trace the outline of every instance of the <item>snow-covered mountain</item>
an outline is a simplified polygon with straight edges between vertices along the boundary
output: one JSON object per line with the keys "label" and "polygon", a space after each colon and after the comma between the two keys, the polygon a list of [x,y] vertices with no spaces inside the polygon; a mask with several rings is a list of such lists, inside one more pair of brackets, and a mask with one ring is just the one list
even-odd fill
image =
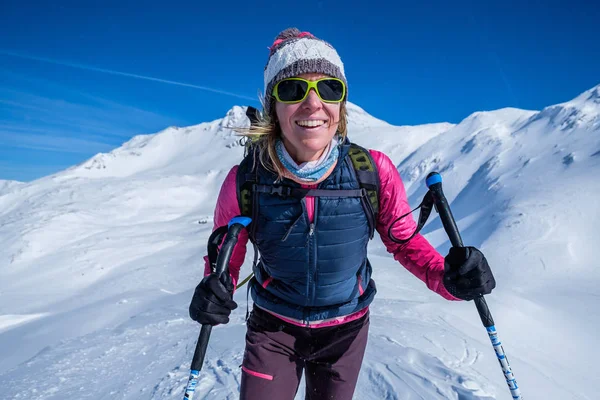
{"label": "snow-covered mountain", "polygon": [[7,192],[11,190],[15,187],[19,185],[24,184],[22,182],[9,180],[0,180],[0,195]]}
{"label": "snow-covered mountain", "polygon": [[[137,136],[108,154],[100,154],[70,169],[29,183],[0,182],[0,398],[57,399],[181,399],[199,327],[186,315],[190,297],[202,274],[202,258],[212,223],[212,214],[219,188],[229,169],[240,160],[244,150],[230,128],[248,125],[244,108],[235,106],[221,119],[185,128],[171,127],[152,135]],[[425,192],[424,177],[433,170],[439,171],[465,243],[484,250],[499,283],[488,302],[518,382],[526,399],[595,399],[600,384],[592,362],[600,356],[592,333],[600,321],[597,290],[600,276],[592,253],[600,237],[600,209],[595,199],[600,192],[600,85],[570,101],[537,111],[506,109],[475,113],[456,125],[444,123],[418,126],[391,126],[349,103],[350,138],[361,145],[387,152],[399,168],[412,206],[417,206]],[[356,399],[505,399],[510,395],[485,331],[472,303],[445,302],[392,260],[377,238],[370,246],[379,292],[372,308],[370,341],[356,394]],[[245,291],[241,289],[234,298],[240,305],[229,324],[214,329],[197,397],[234,400],[238,389],[244,336]],[[443,255],[449,245],[438,218],[433,218],[423,231]],[[250,256],[241,273],[249,272]]]}

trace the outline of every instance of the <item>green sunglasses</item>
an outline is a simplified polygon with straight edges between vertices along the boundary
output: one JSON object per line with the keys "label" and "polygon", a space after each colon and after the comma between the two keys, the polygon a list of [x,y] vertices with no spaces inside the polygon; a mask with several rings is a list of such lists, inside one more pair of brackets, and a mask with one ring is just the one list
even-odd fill
{"label": "green sunglasses", "polygon": [[287,78],[277,83],[274,88],[272,94],[279,102],[289,104],[298,103],[304,101],[308,95],[310,89],[314,89],[321,100],[328,103],[338,103],[344,100],[346,93],[346,86],[342,80],[335,78],[324,78],[314,81],[298,78]]}

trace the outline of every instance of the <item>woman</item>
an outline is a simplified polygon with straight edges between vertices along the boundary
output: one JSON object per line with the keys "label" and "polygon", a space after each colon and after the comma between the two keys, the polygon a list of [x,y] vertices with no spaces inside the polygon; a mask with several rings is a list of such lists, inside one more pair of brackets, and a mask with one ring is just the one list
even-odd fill
{"label": "woman", "polygon": [[[365,200],[356,196],[361,183],[348,155],[352,146],[347,137],[346,114],[347,84],[343,65],[335,49],[329,44],[306,32],[291,28],[280,33],[270,49],[270,56],[264,72],[265,90],[263,119],[252,130],[263,133],[248,158],[257,193],[254,198],[255,212],[249,235],[262,255],[250,285],[254,306],[247,323],[246,347],[242,366],[241,399],[294,399],[304,370],[307,399],[352,399],[367,342],[369,323],[369,305],[377,292],[367,257],[367,243],[376,229],[387,249],[397,261],[425,283],[429,289],[449,300],[470,300],[481,294],[488,294],[496,286],[493,276],[483,254],[475,248],[455,248],[444,258],[419,233],[406,243],[400,244],[392,238],[408,238],[417,226],[411,216],[395,221],[410,210],[401,178],[391,160],[381,152],[369,149],[368,154],[375,165],[379,182],[378,213],[372,214]],[[244,260],[249,233],[243,231],[230,261],[230,277],[223,283],[211,274],[207,263],[206,276],[196,289],[190,305],[190,317],[200,323],[214,325],[227,323],[231,311],[237,307],[230,294],[238,281],[239,270]],[[215,229],[240,214],[236,180],[239,166],[231,169],[222,186],[215,211]],[[293,190],[301,196],[289,195]]]}

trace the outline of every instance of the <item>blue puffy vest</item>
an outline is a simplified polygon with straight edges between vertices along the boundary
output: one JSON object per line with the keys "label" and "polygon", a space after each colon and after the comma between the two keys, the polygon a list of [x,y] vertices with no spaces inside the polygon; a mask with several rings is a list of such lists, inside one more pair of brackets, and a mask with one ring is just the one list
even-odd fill
{"label": "blue puffy vest", "polygon": [[[337,165],[329,177],[319,184],[316,190],[302,189],[300,184],[288,179],[276,184],[277,176],[252,159],[252,155],[247,156],[243,179],[253,188],[253,221],[251,225],[250,238],[256,245],[260,254],[260,260],[254,268],[254,277],[250,282],[250,289],[253,300],[258,306],[287,317],[307,321],[314,321],[346,315],[362,309],[371,303],[376,293],[375,285],[371,277],[372,269],[367,256],[367,245],[374,232],[374,222],[366,190],[361,187],[357,174],[362,173],[356,170],[348,154],[352,146],[347,139],[340,147],[340,153]],[[315,196],[313,223],[309,222],[305,199],[306,195]],[[247,165],[255,165],[250,173]]]}

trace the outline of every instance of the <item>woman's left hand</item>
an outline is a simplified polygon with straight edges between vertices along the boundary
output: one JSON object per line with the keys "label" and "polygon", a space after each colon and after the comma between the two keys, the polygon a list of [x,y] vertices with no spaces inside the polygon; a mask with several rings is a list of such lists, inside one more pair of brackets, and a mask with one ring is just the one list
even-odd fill
{"label": "woman's left hand", "polygon": [[452,247],[445,259],[445,270],[443,279],[444,285],[448,291],[454,296],[463,300],[472,300],[481,295],[489,294],[495,288],[496,284],[493,274],[484,255],[476,247]]}

